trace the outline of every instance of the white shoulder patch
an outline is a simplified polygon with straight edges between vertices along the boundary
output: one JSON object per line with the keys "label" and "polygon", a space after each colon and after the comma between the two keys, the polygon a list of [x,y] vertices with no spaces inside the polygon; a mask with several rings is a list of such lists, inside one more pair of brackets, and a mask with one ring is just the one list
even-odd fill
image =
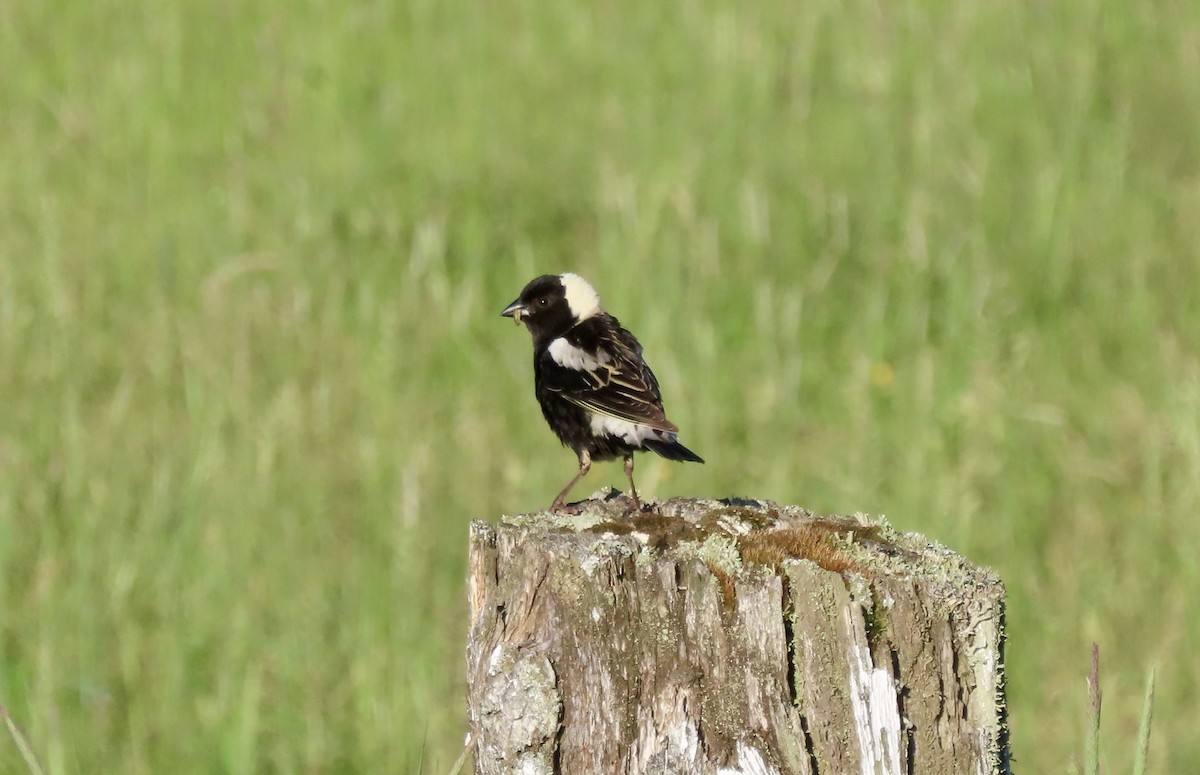
{"label": "white shoulder patch", "polygon": [[566,368],[578,371],[595,371],[608,362],[608,358],[601,354],[595,356],[588,352],[571,344],[563,337],[559,337],[551,341],[547,349],[554,362]]}
{"label": "white shoulder patch", "polygon": [[599,312],[601,308],[598,294],[590,284],[581,277],[573,273],[564,273],[558,276],[564,287],[566,300],[575,318],[580,321],[585,320]]}

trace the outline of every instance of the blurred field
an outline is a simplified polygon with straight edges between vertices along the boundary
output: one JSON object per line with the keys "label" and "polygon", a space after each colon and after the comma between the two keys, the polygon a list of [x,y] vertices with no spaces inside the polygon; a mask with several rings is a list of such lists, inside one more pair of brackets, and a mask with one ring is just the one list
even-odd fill
{"label": "blurred field", "polygon": [[[643,460],[640,483],[649,496],[748,494],[835,512],[885,513],[898,528],[921,531],[998,570],[1009,586],[1012,743],[1020,772],[1071,773],[1082,753],[1089,643],[1100,642],[1105,664],[1104,763],[1109,773],[1129,771],[1145,669],[1160,664],[1151,773],[1189,772],[1200,757],[1200,620],[1200,4],[1176,2],[956,3],[386,3],[15,2],[0,5],[0,697],[50,773],[446,773],[463,744],[464,555],[467,520],[544,507],[574,469],[543,424],[532,397],[529,338],[497,313],[535,273],[573,269],[594,281],[609,308],[641,337],[685,442],[710,463],[687,467]],[[596,466],[580,493],[623,480],[619,464]],[[0,736],[0,773],[25,772],[15,745]]]}

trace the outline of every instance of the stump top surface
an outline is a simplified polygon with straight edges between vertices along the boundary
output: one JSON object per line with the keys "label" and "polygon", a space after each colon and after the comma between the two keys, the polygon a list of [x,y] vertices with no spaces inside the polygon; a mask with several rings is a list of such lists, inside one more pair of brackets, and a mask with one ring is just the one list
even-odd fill
{"label": "stump top surface", "polygon": [[536,539],[575,554],[590,549],[597,557],[621,554],[643,559],[665,556],[700,559],[715,572],[735,576],[756,570],[779,573],[788,562],[812,562],[827,570],[869,577],[911,578],[941,586],[990,590],[1002,597],[1003,584],[991,570],[971,564],[959,554],[917,533],[896,531],[885,519],[858,514],[851,516],[822,516],[801,507],[745,498],[675,498],[643,505],[641,512],[632,512],[629,497],[611,488],[604,488],[578,504],[575,514],[543,511],[501,517],[497,525],[476,521],[473,530],[514,534],[515,539]]}

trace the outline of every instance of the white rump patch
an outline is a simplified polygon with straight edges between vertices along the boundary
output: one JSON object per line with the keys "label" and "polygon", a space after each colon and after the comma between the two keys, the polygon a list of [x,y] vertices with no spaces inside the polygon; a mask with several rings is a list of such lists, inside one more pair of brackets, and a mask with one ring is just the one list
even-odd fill
{"label": "white rump patch", "polygon": [[565,273],[558,276],[565,290],[565,297],[574,317],[579,321],[586,320],[600,311],[600,302],[598,294],[590,284],[581,277],[573,273]]}
{"label": "white rump patch", "polygon": [[608,363],[608,358],[602,354],[595,356],[573,345],[561,336],[551,341],[547,349],[554,362],[563,367],[578,371],[596,371],[602,366]]}
{"label": "white rump patch", "polygon": [[639,424],[609,416],[592,412],[590,423],[593,433],[597,435],[605,435],[618,438],[633,446],[640,447],[646,439],[657,440],[668,440],[672,434],[664,433],[646,425]]}

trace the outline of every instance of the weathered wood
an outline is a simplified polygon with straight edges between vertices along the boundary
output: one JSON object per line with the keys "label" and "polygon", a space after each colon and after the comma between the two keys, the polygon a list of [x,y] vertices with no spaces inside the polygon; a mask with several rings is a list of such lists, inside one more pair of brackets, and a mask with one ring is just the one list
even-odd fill
{"label": "weathered wood", "polygon": [[653,513],[625,514],[629,501],[618,493],[601,491],[575,516],[538,513],[470,525],[468,701],[476,774],[698,774],[998,775],[1009,772],[1003,672],[1004,590],[999,579],[926,539],[859,518],[819,517],[799,508],[752,501],[672,500],[655,505]]}

